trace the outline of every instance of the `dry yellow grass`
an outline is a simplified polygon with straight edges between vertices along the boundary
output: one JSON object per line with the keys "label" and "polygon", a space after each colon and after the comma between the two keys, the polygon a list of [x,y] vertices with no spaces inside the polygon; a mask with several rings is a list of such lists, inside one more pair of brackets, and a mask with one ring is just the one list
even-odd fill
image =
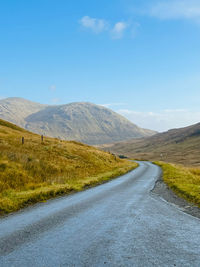
{"label": "dry yellow grass", "polygon": [[170,164],[162,162],[154,162],[162,168],[163,172],[163,178],[165,183],[176,193],[181,197],[182,197],[191,202],[199,206],[200,208],[200,168],[184,167],[180,165]]}
{"label": "dry yellow grass", "polygon": [[[87,187],[95,185],[125,173],[135,168],[137,164],[132,162],[120,159],[109,153],[104,152],[90,146],[84,145],[80,143],[72,141],[63,141],[56,139],[45,137],[43,143],[39,135],[31,133],[0,119],[0,214],[4,214],[10,212],[15,211],[29,204],[35,203],[39,201],[43,201],[52,197],[63,194],[82,190]],[[25,137],[25,142],[22,146],[21,138]]]}
{"label": "dry yellow grass", "polygon": [[116,154],[121,154],[133,158],[140,160],[158,161],[162,161],[171,163],[180,164],[187,166],[200,167],[200,156],[199,158],[200,150],[200,122],[198,124],[183,128],[170,130],[166,132],[157,134],[151,137],[139,139],[134,139],[122,142],[120,142],[108,145],[109,144],[100,146],[106,151],[110,151]]}

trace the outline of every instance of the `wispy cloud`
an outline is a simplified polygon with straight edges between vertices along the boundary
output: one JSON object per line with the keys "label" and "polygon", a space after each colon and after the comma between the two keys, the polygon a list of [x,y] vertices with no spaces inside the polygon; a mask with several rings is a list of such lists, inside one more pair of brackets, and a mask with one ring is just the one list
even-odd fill
{"label": "wispy cloud", "polygon": [[[118,21],[113,24],[108,21],[104,19],[94,18],[87,16],[83,16],[79,21],[79,22],[84,29],[87,29],[96,34],[101,34],[99,33],[107,32],[113,40],[114,39],[120,39],[125,36],[125,32],[129,33],[129,36],[133,37],[131,38],[135,37],[139,25],[138,23],[134,23],[122,21]],[[129,32],[128,30],[129,28]]]}
{"label": "wispy cloud", "polygon": [[124,106],[127,104],[125,103],[108,103],[106,104],[100,104],[98,105],[103,106],[109,108],[116,106]]}
{"label": "wispy cloud", "polygon": [[147,128],[159,131],[165,131],[174,128],[178,128],[183,127],[194,124],[199,122],[200,115],[200,111],[194,111],[186,109],[168,109],[158,112],[140,112],[132,110],[126,109],[122,109],[118,110],[118,114],[119,113],[127,118],[134,123],[144,128]]}
{"label": "wispy cloud", "polygon": [[156,1],[154,5],[150,6],[149,10],[148,11],[149,15],[156,17],[160,19],[190,19],[200,21],[200,1],[198,0],[163,0],[165,1],[158,0],[160,1]]}
{"label": "wispy cloud", "polygon": [[108,29],[108,23],[107,21],[103,19],[93,18],[88,16],[84,16],[80,21],[80,23],[82,26],[83,27],[91,30],[95,33],[99,33],[104,31]]}
{"label": "wispy cloud", "polygon": [[123,22],[117,22],[114,26],[112,30],[111,29],[111,34],[113,39],[118,39],[122,38],[125,30],[127,29],[128,25],[127,23]]}

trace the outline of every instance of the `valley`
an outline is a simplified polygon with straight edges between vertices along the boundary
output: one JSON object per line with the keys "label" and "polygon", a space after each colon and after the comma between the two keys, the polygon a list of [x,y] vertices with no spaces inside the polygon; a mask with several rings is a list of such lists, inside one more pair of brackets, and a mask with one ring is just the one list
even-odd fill
{"label": "valley", "polygon": [[122,142],[111,144],[106,144],[100,147],[106,151],[110,151],[118,155],[122,155],[121,154],[134,159],[156,161],[162,161],[179,164],[182,164],[186,166],[200,167],[200,123],[191,126],[178,129],[173,129],[163,133],[159,133],[151,137],[144,138],[138,139],[134,139]]}

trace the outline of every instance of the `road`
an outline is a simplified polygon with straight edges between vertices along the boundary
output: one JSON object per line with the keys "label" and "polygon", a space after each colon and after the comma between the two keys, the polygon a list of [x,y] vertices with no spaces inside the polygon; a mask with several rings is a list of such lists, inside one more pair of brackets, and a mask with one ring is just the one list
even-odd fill
{"label": "road", "polygon": [[37,266],[43,267],[72,266],[170,266],[200,266],[200,220],[184,213],[174,205],[168,203],[158,196],[150,193],[160,173],[159,167],[147,162],[140,162],[140,167],[133,171],[121,177],[99,186],[76,194],[51,200],[34,206],[0,220],[0,266],[32,267]]}

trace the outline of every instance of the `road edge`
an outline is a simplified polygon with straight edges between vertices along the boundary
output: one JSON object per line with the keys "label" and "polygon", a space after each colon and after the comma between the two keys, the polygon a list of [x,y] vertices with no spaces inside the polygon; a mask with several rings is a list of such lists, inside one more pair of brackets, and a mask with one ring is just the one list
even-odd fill
{"label": "road edge", "polygon": [[168,186],[164,181],[163,178],[163,173],[162,168],[157,165],[153,163],[152,163],[160,168],[160,173],[158,178],[151,192],[152,193],[159,196],[164,199],[164,200],[177,206],[182,211],[190,215],[200,219],[200,208],[195,205],[176,195]]}

